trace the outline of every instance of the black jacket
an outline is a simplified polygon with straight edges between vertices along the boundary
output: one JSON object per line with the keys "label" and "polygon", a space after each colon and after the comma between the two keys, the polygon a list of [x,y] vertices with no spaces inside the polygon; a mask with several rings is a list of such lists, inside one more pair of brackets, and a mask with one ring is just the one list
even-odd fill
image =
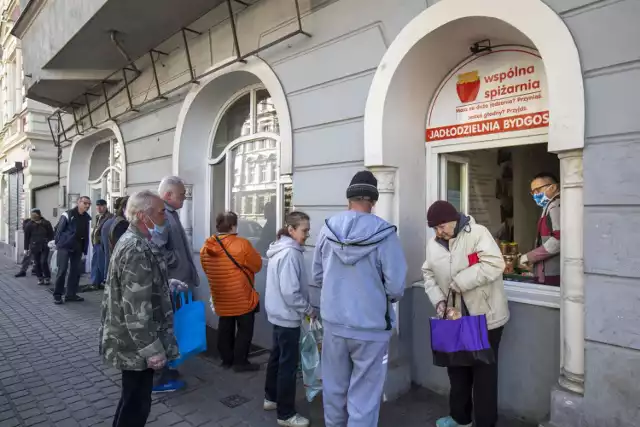
{"label": "black jacket", "polygon": [[53,240],[54,236],[53,228],[50,222],[42,217],[41,222],[29,221],[24,228],[24,248],[30,250],[41,250],[46,247],[49,241]]}

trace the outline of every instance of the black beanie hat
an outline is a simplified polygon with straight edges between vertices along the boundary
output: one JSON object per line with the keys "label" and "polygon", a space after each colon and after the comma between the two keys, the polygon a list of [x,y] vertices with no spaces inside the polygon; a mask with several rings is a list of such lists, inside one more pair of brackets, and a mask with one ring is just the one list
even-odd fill
{"label": "black beanie hat", "polygon": [[359,197],[366,198],[372,201],[378,201],[379,193],[377,187],[377,180],[371,171],[365,170],[358,172],[354,175],[346,192],[347,199]]}
{"label": "black beanie hat", "polygon": [[455,207],[450,203],[446,201],[440,200],[433,203],[429,208],[427,214],[428,226],[432,228],[437,226],[448,222],[457,221],[460,217],[459,213]]}

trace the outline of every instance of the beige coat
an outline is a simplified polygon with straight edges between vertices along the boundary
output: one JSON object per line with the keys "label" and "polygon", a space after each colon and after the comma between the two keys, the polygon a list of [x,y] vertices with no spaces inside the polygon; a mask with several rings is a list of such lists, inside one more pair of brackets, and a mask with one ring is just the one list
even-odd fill
{"label": "beige coat", "polygon": [[[445,300],[448,293],[450,284],[454,281],[460,289],[466,305],[471,315],[485,314],[487,318],[488,329],[495,329],[507,323],[510,315],[502,277],[505,264],[499,248],[490,232],[483,226],[476,223],[471,217],[469,223],[460,230],[457,237],[449,241],[449,250],[434,238],[428,242],[426,260],[422,268],[426,292],[434,306]],[[480,261],[474,265],[469,265],[469,256],[476,253]],[[461,307],[459,295],[456,299],[456,307]]]}

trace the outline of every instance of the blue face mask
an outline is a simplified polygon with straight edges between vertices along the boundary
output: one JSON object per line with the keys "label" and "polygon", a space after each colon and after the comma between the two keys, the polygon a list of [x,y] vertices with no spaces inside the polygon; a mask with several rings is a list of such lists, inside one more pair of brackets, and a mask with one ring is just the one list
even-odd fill
{"label": "blue face mask", "polygon": [[147,227],[149,232],[152,236],[157,235],[162,235],[162,234],[166,227],[166,225],[158,225],[149,218],[149,219],[154,225],[154,227],[152,228]]}
{"label": "blue face mask", "polygon": [[534,194],[533,197],[534,200],[537,205],[542,208],[546,207],[550,200],[543,191],[542,193]]}

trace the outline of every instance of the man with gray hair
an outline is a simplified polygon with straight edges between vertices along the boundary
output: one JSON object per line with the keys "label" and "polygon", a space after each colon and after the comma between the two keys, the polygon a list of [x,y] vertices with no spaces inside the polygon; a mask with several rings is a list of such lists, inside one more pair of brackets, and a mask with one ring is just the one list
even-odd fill
{"label": "man with gray hair", "polygon": [[[186,196],[186,189],[183,180],[176,176],[167,176],[160,181],[158,192],[165,204],[166,212],[167,226],[158,238],[154,238],[154,243],[164,247],[168,270],[169,279],[175,279],[187,284],[191,290],[199,285],[199,276],[193,258],[193,251],[184,229],[181,224],[177,211],[183,207]],[[184,388],[185,382],[178,380],[179,374],[177,370],[172,370],[167,367],[159,375],[153,390],[155,392],[171,392]]]}
{"label": "man with gray hair", "polygon": [[173,331],[173,311],[170,296],[171,289],[185,289],[186,285],[168,279],[166,263],[162,249],[152,243],[152,238],[163,229],[166,221],[164,203],[157,194],[151,191],[142,191],[131,195],[127,205],[126,216],[131,225],[114,248],[108,273],[102,305],[102,324],[100,330],[100,355],[105,363],[122,371],[122,391],[113,422],[113,427],[134,426],[144,426],[150,411],[154,372],[163,368],[169,362],[180,357]]}

